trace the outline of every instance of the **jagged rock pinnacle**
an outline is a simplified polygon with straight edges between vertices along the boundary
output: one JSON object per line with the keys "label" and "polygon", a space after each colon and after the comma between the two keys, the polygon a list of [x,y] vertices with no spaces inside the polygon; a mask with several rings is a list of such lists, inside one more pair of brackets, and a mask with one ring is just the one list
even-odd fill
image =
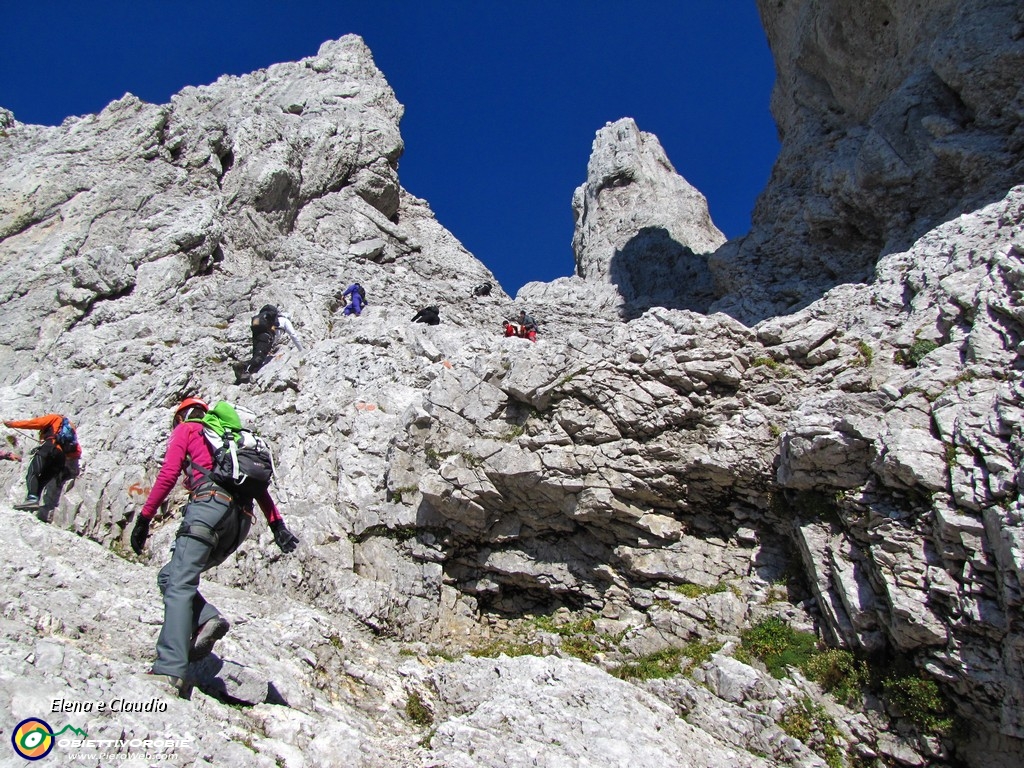
{"label": "jagged rock pinnacle", "polygon": [[712,222],[704,196],[675,171],[655,135],[641,132],[632,118],[624,118],[601,129],[596,136],[587,169],[587,181],[576,190],[573,199],[575,230],[573,241],[577,275],[592,284],[613,286],[625,307],[625,314],[633,316],[652,306],[705,311],[713,296],[706,256],[726,240]]}

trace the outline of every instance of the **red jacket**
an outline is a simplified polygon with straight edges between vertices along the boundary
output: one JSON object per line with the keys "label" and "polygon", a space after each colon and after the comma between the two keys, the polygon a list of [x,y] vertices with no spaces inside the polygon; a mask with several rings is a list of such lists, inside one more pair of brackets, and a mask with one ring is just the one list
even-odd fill
{"label": "red jacket", "polygon": [[[64,417],[60,414],[54,413],[35,418],[24,420],[13,420],[4,422],[5,426],[17,429],[39,429],[39,440],[53,442],[58,449],[64,452],[60,445],[56,443],[55,436],[61,425]],[[67,459],[81,458],[82,453],[80,445],[76,445],[64,454]],[[72,422],[71,427],[75,428]]]}
{"label": "red jacket", "polygon": [[[180,473],[188,468],[188,460],[208,470],[212,470],[213,464],[212,453],[208,442],[203,435],[204,426],[197,422],[183,422],[175,427],[171,435],[162,465],[154,485],[141,510],[141,516],[151,520],[174,487]],[[268,491],[265,491],[255,499],[269,524],[283,519]],[[184,481],[185,488],[192,491],[208,480],[200,471],[192,467],[186,474]]]}

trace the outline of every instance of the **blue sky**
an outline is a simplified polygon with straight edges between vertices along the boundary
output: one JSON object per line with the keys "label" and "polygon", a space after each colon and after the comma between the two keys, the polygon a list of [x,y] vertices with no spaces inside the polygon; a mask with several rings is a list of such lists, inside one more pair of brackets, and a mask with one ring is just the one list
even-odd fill
{"label": "blue sky", "polygon": [[58,124],[67,116],[96,112],[128,91],[152,103],[166,103],[180,88],[314,55],[322,41],[360,33],[406,110],[401,129],[407,147],[398,172],[404,188],[428,201],[442,223],[494,272],[512,295],[528,280],[548,280],[573,273],[571,196],[584,179],[593,136],[606,122],[633,116],[642,130],[656,134],[677,170],[708,198],[713,221],[731,238],[746,234],[754,201],[766,182],[779,145],[768,107],[774,69],[753,0],[448,0],[217,1],[36,0],[8,5],[0,31],[0,103],[24,123]]}

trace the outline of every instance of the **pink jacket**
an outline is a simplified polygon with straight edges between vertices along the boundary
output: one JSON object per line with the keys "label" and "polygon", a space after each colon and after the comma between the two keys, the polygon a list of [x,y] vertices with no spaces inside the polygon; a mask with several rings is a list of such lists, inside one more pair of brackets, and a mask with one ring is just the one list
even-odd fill
{"label": "pink jacket", "polygon": [[[188,466],[188,459],[208,470],[212,469],[213,459],[209,444],[203,435],[204,426],[197,422],[183,422],[173,429],[162,465],[155,483],[142,508],[141,515],[148,519],[152,519],[160,506],[171,492],[183,470],[188,470],[183,483],[190,492],[206,482],[206,477],[196,469]],[[283,519],[268,491],[255,498],[269,524]]]}

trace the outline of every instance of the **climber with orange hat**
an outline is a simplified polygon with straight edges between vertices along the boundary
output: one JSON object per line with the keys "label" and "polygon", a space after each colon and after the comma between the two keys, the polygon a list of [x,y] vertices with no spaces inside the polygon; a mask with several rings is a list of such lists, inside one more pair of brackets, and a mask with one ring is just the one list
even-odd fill
{"label": "climber with orange hat", "polygon": [[234,408],[226,402],[217,402],[212,409],[199,398],[187,398],[176,408],[172,421],[172,432],[161,468],[151,491],[138,516],[130,536],[131,547],[136,554],[142,554],[152,520],[177,481],[178,475],[185,471],[184,483],[190,494],[168,563],[159,572],[157,581],[164,600],[164,621],[157,643],[157,659],[149,674],[167,684],[180,696],[188,696],[187,665],[211,654],[215,643],[229,631],[230,624],[198,591],[200,574],[224,561],[247,537],[253,518],[253,500],[259,505],[281,550],[287,554],[296,548],[298,540],[285,526],[280,513],[266,488],[249,498],[227,490],[213,480],[214,450],[206,429],[241,429],[241,423]]}
{"label": "climber with orange hat", "polygon": [[[27,496],[24,502],[14,505],[16,509],[35,510],[56,505],[65,482],[79,475],[79,463],[82,453],[74,425],[64,415],[52,413],[36,418],[4,421],[5,426],[16,429],[38,430],[40,445],[33,450],[33,457],[28,467],[26,478]],[[46,499],[41,501],[41,492],[45,493]]]}

